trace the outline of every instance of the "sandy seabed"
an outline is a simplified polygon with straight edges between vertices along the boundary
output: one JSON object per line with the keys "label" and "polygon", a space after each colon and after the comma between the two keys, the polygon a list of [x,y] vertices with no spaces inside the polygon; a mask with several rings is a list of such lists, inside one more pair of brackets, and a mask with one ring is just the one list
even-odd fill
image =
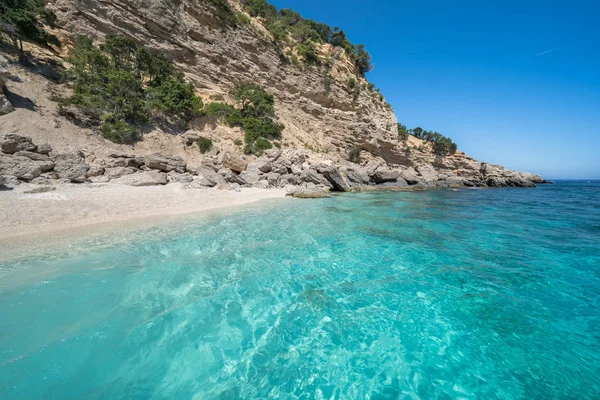
{"label": "sandy seabed", "polygon": [[141,228],[156,223],[165,218],[180,215],[222,210],[265,200],[285,197],[285,191],[276,189],[243,188],[240,192],[214,189],[186,189],[178,184],[150,187],[135,187],[109,184],[107,185],[66,185],[46,193],[25,193],[27,188],[21,188],[11,191],[0,191],[0,259],[22,255],[33,252],[42,243],[47,246],[102,232]]}

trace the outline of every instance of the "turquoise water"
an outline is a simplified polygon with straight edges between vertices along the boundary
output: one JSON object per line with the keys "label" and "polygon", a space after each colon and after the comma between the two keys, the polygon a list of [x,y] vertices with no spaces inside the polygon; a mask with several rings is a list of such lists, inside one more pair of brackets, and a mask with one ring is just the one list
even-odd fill
{"label": "turquoise water", "polygon": [[600,183],[562,182],[536,189],[509,189],[351,194],[328,199],[276,201],[231,214],[147,230],[127,240],[68,256],[55,256],[49,261],[42,256],[0,263],[0,399],[273,399],[592,399],[600,397]]}

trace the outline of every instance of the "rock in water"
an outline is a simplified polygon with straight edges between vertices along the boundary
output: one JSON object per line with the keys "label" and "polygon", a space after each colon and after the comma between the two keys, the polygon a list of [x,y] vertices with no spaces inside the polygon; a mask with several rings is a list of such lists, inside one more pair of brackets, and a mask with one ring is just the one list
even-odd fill
{"label": "rock in water", "polygon": [[82,183],[86,181],[86,177],[89,167],[85,162],[80,153],[64,153],[62,154],[58,154],[53,157],[54,164],[54,170],[58,178],[70,180],[71,182],[78,183]]}
{"label": "rock in water", "polygon": [[323,174],[328,181],[332,184],[335,190],[343,192],[347,192],[351,191],[351,186],[346,177],[342,174],[338,168],[332,167],[325,170]]}

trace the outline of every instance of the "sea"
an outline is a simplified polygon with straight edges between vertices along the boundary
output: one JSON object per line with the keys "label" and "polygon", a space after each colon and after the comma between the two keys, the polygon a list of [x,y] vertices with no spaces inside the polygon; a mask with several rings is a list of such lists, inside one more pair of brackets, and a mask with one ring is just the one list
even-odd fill
{"label": "sea", "polygon": [[559,181],[533,189],[520,188],[343,194],[316,200],[280,199],[233,211],[162,224],[96,243],[72,242],[51,253],[23,254],[18,258],[0,259],[0,399],[542,399],[600,399],[600,181]]}

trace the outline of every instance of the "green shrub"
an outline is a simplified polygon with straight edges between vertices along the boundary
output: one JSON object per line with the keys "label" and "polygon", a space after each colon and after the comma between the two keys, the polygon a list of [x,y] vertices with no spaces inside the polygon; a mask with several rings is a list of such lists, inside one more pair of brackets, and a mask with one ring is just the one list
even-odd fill
{"label": "green shrub", "polygon": [[333,83],[334,82],[331,76],[330,75],[326,75],[324,78],[324,81],[325,93],[328,94],[331,92],[331,86]]}
{"label": "green shrub", "polygon": [[47,46],[52,45],[60,47],[61,43],[56,36],[47,32],[44,25],[54,29],[57,17],[53,12],[45,8],[45,1],[39,0],[0,0],[0,34],[4,33],[12,40],[19,55],[20,61],[23,61],[25,55],[22,42],[24,40],[30,41],[42,46]]}
{"label": "green shrub", "polygon": [[355,89],[356,85],[357,87],[357,82],[355,78],[354,77],[350,77],[348,81],[348,88],[351,90]]}
{"label": "green shrub", "polygon": [[226,25],[232,27],[237,27],[237,19],[235,13],[229,4],[227,0],[206,0],[214,8],[215,12],[215,16],[220,20]]}
{"label": "green shrub", "polygon": [[213,146],[212,140],[208,138],[202,136],[198,138],[196,142],[198,146],[200,153],[204,154],[211,150]]}
{"label": "green shrub", "polygon": [[236,19],[237,25],[242,26],[249,25],[251,24],[251,20],[248,16],[241,12],[237,12],[236,15]]}
{"label": "green shrub", "polygon": [[174,71],[172,61],[164,55],[138,44],[130,38],[119,36],[107,36],[104,42],[97,46],[88,37],[78,37],[75,45],[66,61],[71,65],[67,77],[73,84],[73,92],[71,96],[60,100],[61,105],[73,105],[90,118],[102,123],[101,134],[108,139],[123,143],[122,136],[127,142],[139,136],[128,133],[124,124],[134,126],[148,121],[153,111],[159,111],[167,115],[188,120],[198,115],[202,107],[202,100],[195,95],[193,85],[185,81],[183,74]]}
{"label": "green shrub", "polygon": [[406,142],[408,138],[409,134],[408,130],[407,130],[406,126],[398,122],[397,125],[398,134],[401,141]]}
{"label": "green shrub", "polygon": [[236,139],[234,142],[234,144],[238,146],[242,146],[243,145],[243,141],[240,139]]}
{"label": "green shrub", "polygon": [[236,109],[230,105],[216,102],[212,102],[207,104],[204,109],[204,112],[207,116],[212,117],[219,119],[229,117],[238,113]]}
{"label": "green shrub", "polygon": [[261,87],[252,83],[242,83],[235,86],[230,93],[231,98],[235,100],[241,108],[234,113],[226,117],[226,122],[231,126],[238,126],[243,128],[245,132],[245,152],[259,155],[271,145],[269,140],[280,139],[284,126],[274,121],[275,114],[274,105],[274,98]]}
{"label": "green shrub", "polygon": [[298,58],[295,54],[292,54],[291,57],[292,64],[298,67],[300,66],[300,62]]}
{"label": "green shrub", "polygon": [[100,129],[101,135],[106,139],[118,144],[131,144],[139,140],[139,136],[140,132],[139,128],[129,124],[123,120],[118,119],[116,120],[108,118],[101,124]]}
{"label": "green shrub", "polygon": [[298,45],[297,48],[298,53],[302,58],[305,63],[309,65],[317,65],[317,66],[321,65],[321,60],[316,51],[316,46],[314,42],[310,41]]}
{"label": "green shrub", "polygon": [[193,84],[183,81],[183,75],[168,75],[157,87],[149,87],[148,92],[149,104],[154,108],[162,111],[168,114],[175,115],[188,120],[199,115],[203,107],[203,103],[201,99],[195,95]]}

